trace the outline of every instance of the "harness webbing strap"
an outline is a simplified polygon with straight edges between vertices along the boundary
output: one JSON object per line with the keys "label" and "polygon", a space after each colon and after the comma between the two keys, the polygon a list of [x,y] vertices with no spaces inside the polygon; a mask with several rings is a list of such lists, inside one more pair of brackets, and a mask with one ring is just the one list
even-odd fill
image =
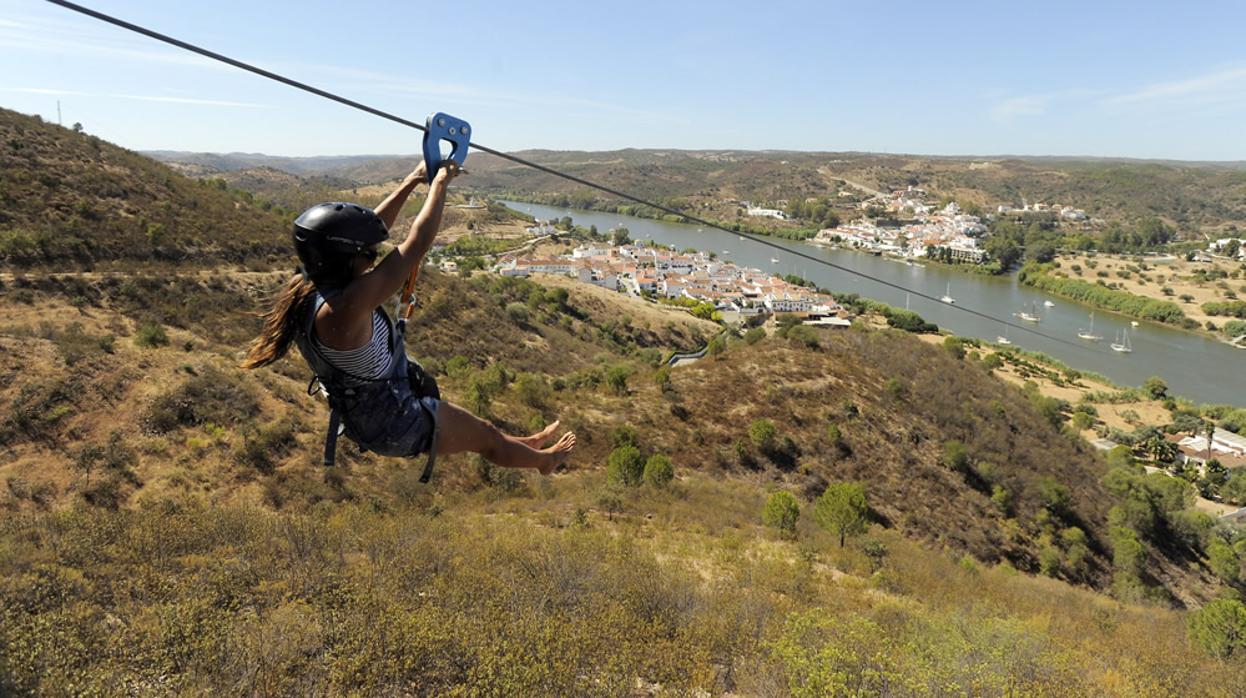
{"label": "harness webbing strap", "polygon": [[439,426],[436,417],[433,417],[433,429],[428,455],[424,469],[418,481],[425,484],[429,482],[436,458],[438,437],[439,435]]}
{"label": "harness webbing strap", "polygon": [[323,460],[323,466],[335,466],[336,444],[340,429],[341,415],[339,411],[331,408],[328,429],[325,442]]}

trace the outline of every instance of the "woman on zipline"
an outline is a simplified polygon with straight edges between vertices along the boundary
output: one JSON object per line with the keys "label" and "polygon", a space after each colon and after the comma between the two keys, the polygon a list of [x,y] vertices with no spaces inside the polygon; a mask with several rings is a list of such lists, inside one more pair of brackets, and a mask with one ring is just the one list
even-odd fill
{"label": "woman on zipline", "polygon": [[457,164],[449,159],[438,168],[423,206],[404,240],[377,264],[378,249],[414,187],[428,179],[423,162],[374,211],[349,203],[323,203],[306,210],[294,223],[294,245],[303,266],[265,316],[264,326],[241,366],[254,369],[278,361],[295,342],[327,393],[333,413],[325,462],[330,462],[339,417],[347,435],[363,448],[387,456],[413,456],[430,451],[430,468],[433,456],[472,451],[503,467],[532,468],[547,475],[566,459],[577,442],[573,433],[567,431],[552,446],[544,447],[553,438],[558,422],[529,437],[511,437],[455,404],[442,400],[418,367],[406,360],[401,323],[396,327],[381,307],[419,269],[439,230],[448,184],[460,172]]}

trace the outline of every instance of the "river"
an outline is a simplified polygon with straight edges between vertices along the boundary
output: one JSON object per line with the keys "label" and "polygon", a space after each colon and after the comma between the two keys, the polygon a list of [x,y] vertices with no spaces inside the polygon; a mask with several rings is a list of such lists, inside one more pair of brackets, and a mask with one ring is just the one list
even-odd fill
{"label": "river", "polygon": [[[1137,386],[1154,374],[1164,378],[1171,392],[1198,402],[1246,406],[1246,351],[1196,334],[1144,321],[1136,328],[1131,327],[1130,318],[1021,286],[1014,275],[994,277],[965,273],[934,265],[919,267],[863,253],[823,248],[804,243],[767,237],[773,243],[939,299],[947,291],[956,301],[956,307],[915,297],[873,281],[776,250],[737,235],[713,229],[621,215],[504,201],[507,206],[536,218],[555,219],[570,215],[578,226],[595,226],[603,233],[622,224],[634,240],[649,240],[683,249],[689,247],[718,254],[720,259],[778,274],[796,274],[832,291],[857,293],[902,308],[907,306],[927,319],[958,334],[993,341],[1005,332],[1015,346],[1048,354],[1075,368],[1099,373],[1122,385]],[[1036,307],[1042,322],[1033,327],[1042,333],[1069,340],[1073,346],[957,310],[961,306],[1020,325],[1029,325],[1014,317],[1014,313]],[[1094,310],[1094,333],[1105,338],[1096,344],[1077,340],[1078,329],[1089,327],[1088,314]],[[1127,330],[1133,353],[1124,354],[1113,351],[1108,345]],[[1052,301],[1055,307],[1044,307],[1044,301]]]}

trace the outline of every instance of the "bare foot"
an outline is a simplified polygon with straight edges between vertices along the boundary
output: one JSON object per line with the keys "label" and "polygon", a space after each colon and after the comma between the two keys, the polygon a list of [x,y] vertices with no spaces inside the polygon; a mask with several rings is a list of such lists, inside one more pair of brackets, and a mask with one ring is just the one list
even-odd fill
{"label": "bare foot", "polygon": [[552,446],[541,451],[546,457],[538,469],[542,475],[549,475],[562,463],[568,458],[576,443],[576,438],[573,432],[567,432]]}
{"label": "bare foot", "polygon": [[561,422],[557,420],[539,432],[526,437],[515,437],[517,441],[535,449],[540,449],[553,435]]}

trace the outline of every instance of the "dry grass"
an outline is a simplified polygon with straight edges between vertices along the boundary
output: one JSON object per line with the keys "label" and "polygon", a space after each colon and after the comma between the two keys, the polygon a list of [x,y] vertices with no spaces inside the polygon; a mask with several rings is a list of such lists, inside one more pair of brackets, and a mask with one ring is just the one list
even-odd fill
{"label": "dry grass", "polygon": [[[1225,300],[1225,290],[1214,281],[1200,280],[1194,277],[1194,272],[1218,269],[1231,272],[1239,268],[1239,264],[1230,262],[1202,263],[1188,262],[1180,258],[1169,261],[1145,260],[1150,270],[1138,273],[1139,257],[1099,254],[1092,257],[1081,255],[1060,256],[1060,270],[1071,278],[1095,283],[1100,280],[1118,285],[1121,289],[1133,294],[1159,300],[1168,300],[1178,304],[1186,316],[1204,326],[1208,320],[1219,326],[1227,318],[1210,316],[1203,312],[1202,305],[1207,302]],[[1240,297],[1246,297],[1241,287],[1246,284],[1246,279],[1225,279],[1227,286]],[[1164,295],[1163,287],[1171,288],[1173,295]],[[1184,295],[1192,296],[1190,303],[1180,299]],[[1128,272],[1128,278],[1122,278],[1119,274],[1122,270]],[[1100,277],[1097,272],[1107,272],[1107,278]],[[1096,268],[1089,268],[1088,262],[1096,263]],[[1073,271],[1073,265],[1078,265],[1081,271]],[[1145,274],[1149,281],[1142,279],[1140,274]]]}

